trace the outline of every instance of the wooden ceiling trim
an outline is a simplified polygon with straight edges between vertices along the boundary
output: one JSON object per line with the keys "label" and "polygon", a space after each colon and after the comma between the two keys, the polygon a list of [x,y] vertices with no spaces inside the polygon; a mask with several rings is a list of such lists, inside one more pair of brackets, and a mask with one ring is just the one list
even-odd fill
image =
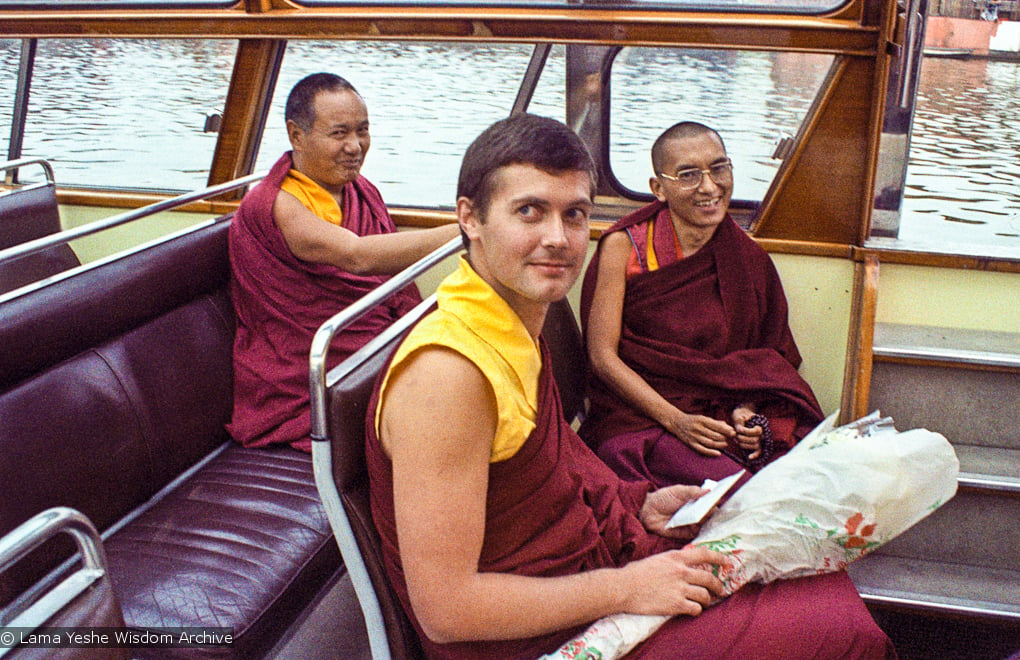
{"label": "wooden ceiling trim", "polygon": [[863,27],[853,21],[818,18],[763,15],[657,13],[651,16],[579,10],[552,15],[548,12],[521,13],[508,10],[476,15],[411,9],[398,13],[306,10],[300,12],[268,9],[259,13],[239,10],[143,12],[0,12],[0,36],[14,38],[26,37],[201,38],[359,39],[491,41],[600,43],[614,45],[723,47],[869,55],[877,52],[879,33],[876,27]]}

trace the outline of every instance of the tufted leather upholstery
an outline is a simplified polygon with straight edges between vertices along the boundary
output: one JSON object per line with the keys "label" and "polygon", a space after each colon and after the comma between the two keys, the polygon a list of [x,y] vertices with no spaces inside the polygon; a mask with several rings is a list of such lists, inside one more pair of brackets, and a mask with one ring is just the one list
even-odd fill
{"label": "tufted leather upholstery", "polygon": [[[202,467],[175,484],[133,520],[108,538],[105,545],[111,575],[128,625],[138,629],[184,626],[226,627],[232,629],[236,640],[232,647],[159,650],[151,657],[253,658],[281,637],[298,614],[338,568],[338,553],[311,476],[311,456],[288,448],[250,450],[231,443]],[[145,652],[136,652],[135,657],[148,657]]]}
{"label": "tufted leather upholstery", "polygon": [[[314,484],[310,456],[291,449],[247,450],[231,441],[223,428],[231,413],[233,314],[226,288],[228,280],[227,239],[228,218],[190,234],[8,301],[0,309],[0,499],[0,536],[41,510],[58,505],[80,509],[103,533],[113,585],[127,626],[225,626],[233,629],[235,642],[231,647],[141,650],[134,655],[253,658],[275,644],[327,581],[343,568]],[[68,556],[71,546],[54,543],[42,548],[0,584],[1,604]]]}

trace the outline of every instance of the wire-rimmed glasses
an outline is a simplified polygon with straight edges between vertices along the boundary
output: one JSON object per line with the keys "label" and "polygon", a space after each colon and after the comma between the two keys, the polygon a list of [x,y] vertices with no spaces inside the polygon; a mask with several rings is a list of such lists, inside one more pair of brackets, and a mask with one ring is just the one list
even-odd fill
{"label": "wire-rimmed glasses", "polygon": [[693,189],[700,186],[706,173],[716,185],[729,185],[732,181],[733,164],[729,158],[711,165],[708,169],[688,168],[678,170],[675,175],[670,175],[660,171],[659,176],[676,182],[681,189]]}

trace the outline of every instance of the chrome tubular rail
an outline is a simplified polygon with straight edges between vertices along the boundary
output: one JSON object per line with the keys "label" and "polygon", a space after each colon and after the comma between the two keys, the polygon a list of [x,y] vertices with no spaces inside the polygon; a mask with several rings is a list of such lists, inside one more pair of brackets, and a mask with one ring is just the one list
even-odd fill
{"label": "chrome tubular rail", "polygon": [[900,53],[902,60],[900,64],[899,89],[896,97],[898,105],[901,109],[909,108],[913,89],[916,85],[915,79],[920,73],[920,59],[923,47],[924,21],[926,12],[922,13],[921,9],[925,6],[920,0],[906,0],[905,14],[904,41]]}
{"label": "chrome tubular rail", "polygon": [[266,172],[249,175],[224,183],[187,193],[81,226],[20,244],[0,251],[0,261],[33,253],[136,220],[192,202],[236,189],[258,181],[265,177]]}
{"label": "chrome tubular rail", "polygon": [[[313,337],[310,350],[311,437],[313,441],[327,439],[326,401],[326,362],[330,344],[335,334],[362,316],[399,290],[409,284],[417,277],[448,257],[463,249],[462,239],[458,236],[392,277],[381,285],[323,323]],[[348,360],[353,361],[354,355]]]}
{"label": "chrome tubular rail", "polygon": [[[67,507],[55,507],[39,513],[16,528],[0,539],[0,572],[5,571],[55,535],[62,532],[72,536],[82,557],[82,567],[43,595],[30,591],[18,598],[6,609],[0,612],[0,626],[22,628],[33,630],[41,626],[92,584],[107,575],[106,557],[99,534],[89,519],[78,511]],[[10,651],[11,647],[0,647],[0,658]]]}
{"label": "chrome tubular rail", "polygon": [[[333,471],[333,448],[328,437],[326,401],[327,384],[326,361],[332,338],[341,330],[411,282],[418,276],[463,248],[462,239],[457,237],[391,278],[368,294],[326,321],[313,336],[310,352],[310,392],[313,471],[318,492],[358,598],[365,622],[373,660],[391,660],[391,655],[382,610],[348,516],[341,501]],[[359,366],[423,315],[436,299],[434,293],[337,366],[328,376],[333,383]]]}
{"label": "chrome tubular rail", "polygon": [[[52,167],[46,159],[38,157],[25,157],[0,164],[0,170],[7,172],[16,171],[22,167],[35,164],[40,165],[44,171],[46,177],[46,181],[41,183],[28,185],[29,188],[52,184],[54,183],[54,172]],[[9,179],[5,177],[4,183],[8,185],[15,183],[15,179]],[[0,191],[0,195],[7,194],[4,192]]]}
{"label": "chrome tubular rail", "polygon": [[[323,426],[321,437],[316,435],[313,421],[312,442],[313,473],[318,492],[352,584],[355,590],[365,623],[373,660],[392,660],[382,610],[351,523],[341,500],[338,487],[334,478],[332,445]],[[404,331],[426,312],[435,301],[436,295],[432,294],[349,357],[340,364],[331,374],[336,382],[345,374],[355,369],[376,352],[377,348],[383,346]],[[322,394],[324,411],[325,385]]]}

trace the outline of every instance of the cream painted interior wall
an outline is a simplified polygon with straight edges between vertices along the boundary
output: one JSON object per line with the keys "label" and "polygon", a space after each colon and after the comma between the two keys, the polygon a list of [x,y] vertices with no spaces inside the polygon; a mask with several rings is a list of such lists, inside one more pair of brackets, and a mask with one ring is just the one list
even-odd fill
{"label": "cream painted interior wall", "polygon": [[845,259],[782,254],[771,254],[780,274],[790,307],[790,325],[804,361],[799,371],[812,387],[825,414],[829,414],[839,407],[842,388],[852,301],[854,270],[852,261]]}
{"label": "cream painted interior wall", "polygon": [[876,322],[1018,333],[1017,350],[1020,351],[1020,275],[1013,273],[988,272],[962,269],[949,269],[882,263],[879,269],[879,290]]}
{"label": "cream painted interior wall", "polygon": [[[813,388],[821,406],[827,414],[838,408],[841,394],[850,314],[853,279],[853,264],[848,260],[797,255],[773,254],[791,308],[791,327],[804,360],[800,372]],[[441,279],[455,267],[455,258],[450,258],[433,271],[418,279],[419,286],[424,296],[433,292]],[[580,309],[580,280],[567,296],[576,315]],[[595,246],[594,241],[589,245],[588,261],[593,254]]]}
{"label": "cream painted interior wall", "polygon": [[[163,212],[107,230],[71,241],[70,245],[82,263],[88,263],[134,246],[139,245],[215,217],[211,214],[201,213]],[[60,210],[62,228],[66,230],[111,217],[127,211],[118,209],[61,205]]]}

